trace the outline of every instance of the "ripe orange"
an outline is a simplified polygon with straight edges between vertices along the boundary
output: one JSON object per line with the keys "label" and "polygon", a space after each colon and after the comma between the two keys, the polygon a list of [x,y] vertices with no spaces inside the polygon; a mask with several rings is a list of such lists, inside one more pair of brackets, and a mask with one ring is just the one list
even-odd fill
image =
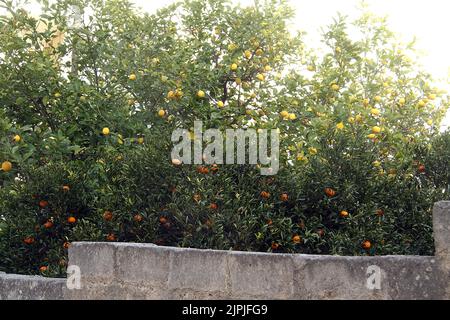
{"label": "ripe orange", "polygon": [[274,242],[271,244],[272,251],[273,250],[277,250],[278,249],[280,245],[278,243]]}
{"label": "ripe orange", "polygon": [[425,165],[421,164],[422,165],[419,165],[418,169],[419,173],[424,173],[426,172],[426,168]]}
{"label": "ripe orange", "polygon": [[134,221],[139,223],[140,222],[143,220],[143,216],[141,214],[137,214],[135,215],[134,215],[133,219]]}
{"label": "ripe orange", "polygon": [[64,185],[62,188],[63,191],[66,192],[70,191],[70,187],[68,185]]}
{"label": "ripe orange", "polygon": [[209,169],[208,168],[203,166],[199,166],[197,169],[197,172],[203,174],[207,174],[209,173]]}
{"label": "ripe orange", "polygon": [[160,223],[162,224],[166,224],[168,220],[166,220],[168,219],[164,217],[160,217],[159,220]]}
{"label": "ripe orange", "polygon": [[371,242],[368,240],[364,241],[362,244],[362,248],[366,250],[369,250],[372,246]]}
{"label": "ripe orange", "polygon": [[218,205],[215,203],[211,203],[210,205],[210,209],[213,210],[217,210],[218,209]]}
{"label": "ripe orange", "polygon": [[215,174],[219,171],[219,168],[217,164],[213,164],[211,167],[211,171],[214,175]]}
{"label": "ripe orange", "polygon": [[106,240],[109,241],[114,241],[116,240],[116,236],[112,233],[111,233],[107,235]]}
{"label": "ripe orange", "polygon": [[39,203],[39,207],[43,209],[47,207],[49,205],[48,201],[44,200],[41,200]]}
{"label": "ripe orange", "polygon": [[201,195],[197,194],[196,193],[193,197],[194,201],[199,202],[201,199]]}
{"label": "ripe orange", "polygon": [[289,200],[289,197],[287,193],[283,193],[282,195],[281,193],[280,199],[281,201],[286,202]]}
{"label": "ripe orange", "polygon": [[45,223],[44,222],[44,227],[47,229],[49,229],[53,227],[53,222],[49,220]]}
{"label": "ripe orange", "polygon": [[72,224],[76,223],[77,219],[74,217],[72,216],[68,218],[67,221],[68,223]]}
{"label": "ripe orange", "polygon": [[266,191],[262,191],[260,195],[261,195],[261,197],[265,199],[269,199],[270,197],[270,193]]}
{"label": "ripe orange", "polygon": [[330,188],[325,188],[325,194],[329,197],[331,198],[335,196],[336,195],[336,191],[334,189]]}
{"label": "ripe orange", "polygon": [[112,212],[111,212],[107,210],[108,211],[105,211],[103,215],[103,219],[106,221],[111,221],[113,219],[113,215]]}
{"label": "ripe orange", "polygon": [[46,272],[48,269],[48,267],[46,266],[41,266],[39,269],[40,272]]}
{"label": "ripe orange", "polygon": [[294,235],[292,239],[292,241],[296,244],[297,244],[301,243],[302,239],[299,235]]}
{"label": "ripe orange", "polygon": [[64,249],[68,249],[70,247],[71,243],[69,242],[64,242],[63,247]]}
{"label": "ripe orange", "polygon": [[344,211],[341,211],[339,215],[341,216],[339,217],[345,218],[349,216],[349,213],[347,211],[343,210]]}
{"label": "ripe orange", "polygon": [[268,224],[269,226],[273,224],[273,220],[271,219],[270,218],[267,222],[267,226]]}
{"label": "ripe orange", "polygon": [[25,244],[31,245],[32,244],[36,241],[35,240],[33,237],[28,237],[23,240]]}

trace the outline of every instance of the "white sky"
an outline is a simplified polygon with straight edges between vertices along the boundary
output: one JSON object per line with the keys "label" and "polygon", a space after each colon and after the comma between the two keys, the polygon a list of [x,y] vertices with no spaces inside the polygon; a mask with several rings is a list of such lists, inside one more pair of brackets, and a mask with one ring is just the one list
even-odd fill
{"label": "white sky", "polygon": [[[446,32],[450,32],[450,1],[446,0],[368,0],[364,1],[369,5],[370,11],[382,16],[388,16],[388,21],[391,29],[401,36],[405,43],[416,37],[418,51],[424,53],[421,62],[426,70],[436,78],[444,83],[447,90],[450,91],[450,84],[447,80],[450,76],[450,38]],[[296,10],[297,15],[294,22],[295,28],[306,31],[308,44],[319,47],[320,33],[320,28],[329,25],[338,12],[353,18],[358,17],[358,6],[361,0],[288,0]],[[174,2],[174,0],[131,0],[139,7],[149,12],[154,12],[159,8]],[[244,5],[252,5],[255,0],[233,0]],[[443,126],[450,127],[450,111]]]}

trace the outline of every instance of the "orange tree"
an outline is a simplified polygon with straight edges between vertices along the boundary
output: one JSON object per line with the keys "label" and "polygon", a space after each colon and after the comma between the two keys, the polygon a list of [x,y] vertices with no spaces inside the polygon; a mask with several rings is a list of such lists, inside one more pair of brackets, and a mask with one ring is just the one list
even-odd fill
{"label": "orange tree", "polygon": [[[433,201],[449,198],[449,134],[439,134],[439,124],[450,104],[446,93],[432,86],[433,80],[415,64],[413,45],[402,45],[386,27],[385,21],[365,13],[353,24],[340,17],[322,34],[326,53],[319,56],[305,46],[302,35],[290,32],[289,23],[294,14],[284,1],[265,1],[253,7],[241,7],[219,0],[187,0],[167,7],[152,15],[141,14],[126,1],[62,0],[50,5],[42,0],[43,13],[37,18],[7,1],[0,1],[8,13],[0,18],[0,184],[0,269],[11,272],[51,275],[63,275],[67,262],[67,249],[74,240],[151,242],[163,245],[205,248],[281,252],[359,255],[405,254],[431,254],[433,250],[430,213]],[[278,129],[281,135],[280,172],[274,176],[261,176],[258,166],[224,165],[210,166],[172,165],[170,133],[177,128],[193,129],[193,120],[202,120],[205,128],[235,128]],[[71,12],[81,9],[82,19],[75,19]]]}

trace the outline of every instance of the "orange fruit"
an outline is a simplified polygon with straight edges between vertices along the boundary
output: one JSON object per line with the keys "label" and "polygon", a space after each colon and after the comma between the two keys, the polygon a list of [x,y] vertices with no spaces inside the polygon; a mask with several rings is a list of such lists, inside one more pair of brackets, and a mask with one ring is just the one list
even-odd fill
{"label": "orange fruit", "polygon": [[419,165],[418,169],[419,173],[424,173],[426,172],[426,168],[425,165],[421,164],[422,165]]}
{"label": "orange fruit", "polygon": [[53,227],[53,222],[49,220],[45,223],[44,222],[44,227],[47,229],[49,229]]}
{"label": "orange fruit", "polygon": [[167,218],[163,217],[161,217],[160,216],[159,221],[161,224],[166,224],[167,222]]}
{"label": "orange fruit", "polygon": [[40,272],[46,272],[48,269],[48,267],[46,266],[41,266],[39,269]]}
{"label": "orange fruit", "polygon": [[111,221],[113,219],[113,215],[112,212],[111,212],[107,210],[108,211],[105,211],[103,215],[103,219],[106,221]]}
{"label": "orange fruit", "polygon": [[109,241],[114,241],[116,240],[116,236],[112,233],[111,233],[107,235],[106,240]]}
{"label": "orange fruit", "polygon": [[193,197],[194,201],[199,202],[201,199],[201,195],[197,194],[196,193]]}
{"label": "orange fruit", "polygon": [[271,245],[272,250],[277,250],[279,248],[279,244],[275,242],[274,241]]}
{"label": "orange fruit", "polygon": [[77,219],[74,217],[72,216],[68,218],[67,221],[68,223],[72,224],[76,223]]}
{"label": "orange fruit", "polygon": [[143,220],[143,216],[140,214],[136,214],[135,216],[134,214],[133,220],[136,222],[141,222]]}
{"label": "orange fruit", "polygon": [[34,243],[35,239],[32,237],[28,237],[23,240],[25,244],[26,244],[30,245]]}
{"label": "orange fruit", "polygon": [[281,193],[280,199],[281,201],[286,202],[287,202],[289,198],[287,193],[283,193],[282,195]]}
{"label": "orange fruit", "polygon": [[64,185],[62,188],[63,191],[66,192],[70,191],[70,187],[68,185]]}
{"label": "orange fruit", "polygon": [[368,240],[364,241],[362,244],[362,248],[366,250],[369,250],[372,246],[371,242]]}
{"label": "orange fruit", "polygon": [[218,205],[215,203],[211,203],[210,205],[210,209],[213,210],[217,210],[218,209]]}
{"label": "orange fruit", "polygon": [[213,164],[211,167],[211,171],[214,175],[215,174],[219,171],[219,168],[217,164]]}
{"label": "orange fruit", "polygon": [[330,188],[325,188],[325,193],[329,198],[330,196],[330,198],[335,196],[336,195],[336,191],[334,189]]}
{"label": "orange fruit", "polygon": [[269,199],[270,197],[270,193],[266,191],[262,191],[260,195],[261,195],[261,197],[265,199]]}
{"label": "orange fruit", "polygon": [[268,224],[269,226],[273,224],[273,220],[271,219],[270,218],[267,222],[267,226]]}
{"label": "orange fruit", "polygon": [[341,211],[339,215],[341,216],[339,217],[345,218],[349,216],[349,213],[347,211],[343,210],[344,211]]}
{"label": "orange fruit", "polygon": [[63,247],[64,249],[68,249],[70,247],[71,243],[69,242],[64,242]]}
{"label": "orange fruit", "polygon": [[49,205],[48,201],[44,200],[41,200],[39,203],[39,207],[43,209],[44,208],[48,206]]}
{"label": "orange fruit", "polygon": [[302,239],[299,235],[295,235],[294,237],[293,235],[292,241],[296,244],[297,244],[301,243]]}

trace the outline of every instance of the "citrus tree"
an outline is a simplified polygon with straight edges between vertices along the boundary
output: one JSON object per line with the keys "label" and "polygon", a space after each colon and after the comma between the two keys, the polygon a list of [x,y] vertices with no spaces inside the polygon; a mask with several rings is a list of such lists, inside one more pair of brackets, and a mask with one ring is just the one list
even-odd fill
{"label": "citrus tree", "polygon": [[[386,21],[366,13],[353,23],[339,16],[322,36],[326,52],[319,55],[307,47],[301,33],[293,34],[289,24],[295,13],[284,1],[266,1],[247,8],[216,0],[186,0],[161,9],[154,15],[143,14],[124,0],[42,1],[43,12],[38,18],[6,0],[0,1],[7,12],[0,20],[0,185],[0,269],[11,272],[63,275],[67,262],[67,250],[73,240],[150,242],[162,245],[222,249],[324,254],[368,255],[433,253],[430,212],[434,201],[449,198],[449,134],[439,134],[439,125],[449,106],[448,94],[434,87],[432,78],[416,65],[413,44],[402,45],[386,26]],[[261,176],[258,165],[180,165],[171,161],[171,133],[178,128],[187,128],[195,141],[194,120],[203,120],[204,129],[250,128],[279,130],[281,138],[280,171],[276,176]]]}

